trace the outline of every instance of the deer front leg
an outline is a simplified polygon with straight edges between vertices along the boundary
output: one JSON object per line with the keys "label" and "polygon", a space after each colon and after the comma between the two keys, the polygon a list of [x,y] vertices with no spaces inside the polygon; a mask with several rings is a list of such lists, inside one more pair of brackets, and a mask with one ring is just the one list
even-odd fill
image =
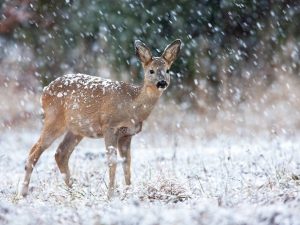
{"label": "deer front leg", "polygon": [[108,198],[109,200],[112,196],[113,197],[115,185],[115,176],[117,164],[117,146],[118,138],[117,134],[115,134],[113,129],[108,129],[108,131],[106,131],[104,135],[106,150],[108,164],[109,170],[109,181]]}
{"label": "deer front leg", "polygon": [[131,184],[131,172],[130,168],[131,164],[131,152],[130,152],[131,136],[126,136],[124,137],[120,137],[118,141],[118,148],[121,158],[122,156],[123,162],[122,164],[123,168],[124,174],[126,186]]}

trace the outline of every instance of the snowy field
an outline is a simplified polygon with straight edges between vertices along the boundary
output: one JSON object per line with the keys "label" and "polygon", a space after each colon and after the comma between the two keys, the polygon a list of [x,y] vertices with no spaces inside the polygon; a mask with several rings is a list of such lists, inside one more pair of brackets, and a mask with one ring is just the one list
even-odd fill
{"label": "snowy field", "polygon": [[[63,1],[3,0],[0,5],[0,219],[0,225],[236,225],[300,225],[300,34],[299,30],[300,12],[300,1],[140,1]],[[133,138],[131,149],[132,161],[132,186],[125,186],[121,160],[119,156],[116,178],[116,193],[112,200],[107,200],[108,184],[108,170],[103,139],[85,139],[76,147],[69,164],[74,185],[71,189],[65,185],[54,158],[55,151],[63,137],[59,138],[44,152],[33,171],[27,198],[19,194],[25,172],[25,164],[29,151],[38,139],[42,126],[40,99],[43,87],[59,75],[80,72],[120,81],[141,82],[141,67],[145,68],[144,83],[164,87],[171,77],[170,87],[159,101],[149,118],[144,122],[142,132]],[[156,99],[142,94],[137,97],[126,87],[126,93],[135,99],[134,109],[139,109],[145,99],[143,112],[139,113],[141,118]],[[83,94],[86,114],[92,115],[93,106],[88,104]],[[56,97],[61,98],[75,83],[65,90],[60,86]],[[180,41],[176,41],[163,51],[165,47],[178,37],[182,40],[181,51],[179,56]],[[149,94],[153,88],[145,84],[143,90]],[[88,90],[94,99],[99,90]],[[89,87],[81,83],[78,87],[82,90]],[[102,89],[103,95],[108,96],[110,92]],[[111,104],[104,104],[103,109],[111,108]],[[103,97],[98,101],[104,103],[108,97]],[[124,102],[116,108],[126,108]],[[76,110],[81,103],[71,106]],[[143,40],[147,46],[135,39]]]}
{"label": "snowy field", "polygon": [[54,159],[55,151],[61,139],[56,141],[42,156],[33,172],[29,195],[25,199],[18,196],[18,190],[23,179],[25,163],[29,150],[38,138],[41,127],[39,96],[32,93],[15,92],[8,88],[2,90],[0,133],[0,224],[102,224],[145,224],[149,225],[164,224],[243,225],[300,224],[300,149],[298,109],[299,103],[298,83],[284,79],[265,92],[263,99],[252,103],[251,107],[247,109],[247,103],[241,106],[235,111],[220,109],[213,119],[193,113],[169,99],[160,101],[150,117],[145,123],[142,132],[134,137],[132,145],[132,187],[124,186],[124,179],[121,164],[117,169],[117,195],[111,202],[106,199],[108,175],[103,139],[84,139],[76,148],[70,160],[70,167],[75,183],[71,190],[66,187],[59,172]]}
{"label": "snowy field", "polygon": [[66,188],[54,160],[54,154],[59,141],[55,142],[42,156],[33,174],[30,192],[29,196],[25,199],[18,197],[18,189],[23,178],[25,161],[30,148],[38,138],[40,126],[38,123],[35,128],[12,129],[1,133],[0,140],[0,160],[1,182],[0,209],[0,224],[154,224],[207,224],[211,225],[230,224],[300,224],[300,176],[300,141],[297,135],[260,135],[256,137],[226,136],[224,135],[212,138],[196,138],[192,135],[184,137],[172,132],[166,133],[153,132],[150,125],[146,125],[143,132],[135,137],[132,148],[132,176],[133,185],[129,188],[124,185],[121,165],[118,166],[117,183],[117,196],[111,201],[107,201],[106,197],[107,187],[107,169],[105,160],[103,140],[84,139],[76,149],[70,160],[70,166],[75,182],[74,187],[70,190]]}

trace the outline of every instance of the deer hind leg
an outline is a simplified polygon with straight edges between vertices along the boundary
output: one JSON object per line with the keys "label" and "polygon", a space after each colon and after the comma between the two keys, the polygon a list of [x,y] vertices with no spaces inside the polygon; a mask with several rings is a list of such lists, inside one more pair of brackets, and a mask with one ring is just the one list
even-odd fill
{"label": "deer hind leg", "polygon": [[124,173],[125,181],[126,185],[130,185],[131,183],[131,172],[130,168],[131,164],[131,155],[130,148],[131,140],[131,136],[128,136],[124,137],[120,137],[118,141],[118,148],[121,158],[122,156],[123,162],[122,164]]}
{"label": "deer hind leg", "polygon": [[41,155],[53,142],[56,139],[63,134],[65,130],[65,126],[62,126],[59,120],[57,120],[57,122],[53,121],[50,123],[45,120],[45,124],[40,137],[37,142],[32,148],[30,151],[26,164],[25,169],[25,176],[22,188],[21,193],[24,197],[27,195],[31,176],[34,167],[38,161]]}
{"label": "deer hind leg", "polygon": [[74,149],[82,139],[83,138],[82,136],[73,134],[71,131],[68,131],[65,136],[63,140],[60,144],[57,150],[55,155],[55,159],[59,169],[63,176],[63,178],[67,186],[71,188],[72,184],[70,181],[70,172],[68,164],[69,160],[70,157]]}

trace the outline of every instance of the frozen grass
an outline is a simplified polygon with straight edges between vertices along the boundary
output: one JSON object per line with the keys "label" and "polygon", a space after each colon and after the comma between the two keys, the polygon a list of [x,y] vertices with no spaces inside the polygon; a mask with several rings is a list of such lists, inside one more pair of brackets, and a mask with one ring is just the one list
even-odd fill
{"label": "frozen grass", "polygon": [[104,147],[103,140],[84,139],[82,143],[78,146],[71,158],[70,165],[75,182],[74,187],[70,190],[65,187],[54,160],[54,155],[58,142],[55,142],[51,148],[43,154],[33,174],[30,193],[26,199],[19,198],[16,193],[23,177],[25,161],[29,149],[38,136],[38,129],[11,130],[0,134],[0,161],[1,181],[0,210],[0,224],[190,224],[300,224],[300,198],[299,194],[300,182],[300,156],[299,152],[300,142],[296,136],[274,136],[250,138],[230,137],[223,136],[209,140],[203,139],[195,140],[191,137],[178,137],[173,134],[162,134],[149,130],[149,125],[145,131],[134,138],[132,149],[133,162],[132,160],[133,185],[129,187],[124,186],[121,164],[118,168],[117,181],[117,196],[110,202],[106,200],[107,184],[107,169],[105,163]]}
{"label": "frozen grass", "polygon": [[[40,111],[38,95],[9,92],[10,88],[0,89],[0,97],[6,100],[1,102],[0,133],[0,224],[125,224],[162,224],[243,225],[300,224],[300,171],[299,106],[299,83],[289,79],[281,79],[251,102],[242,103],[235,109],[211,109],[217,112],[214,117],[193,113],[169,99],[167,106],[162,100],[144,126],[142,132],[133,138],[132,155],[132,176],[133,186],[125,187],[121,164],[117,168],[117,196],[111,201],[107,201],[107,170],[103,140],[84,139],[77,148],[71,157],[70,166],[75,183],[71,190],[66,187],[55,163],[54,154],[59,140],[54,143],[42,156],[33,173],[29,196],[25,199],[18,197],[17,192],[23,178],[25,161],[29,150],[38,137],[41,126],[38,117]],[[26,123],[27,117],[25,112],[32,113],[32,119]]]}

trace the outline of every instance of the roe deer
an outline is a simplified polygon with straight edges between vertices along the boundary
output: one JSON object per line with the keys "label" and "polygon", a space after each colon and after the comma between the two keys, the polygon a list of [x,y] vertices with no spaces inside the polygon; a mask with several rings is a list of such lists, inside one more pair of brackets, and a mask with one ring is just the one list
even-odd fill
{"label": "roe deer", "polygon": [[37,142],[30,151],[25,168],[25,176],[21,192],[23,196],[27,196],[31,174],[33,169],[41,155],[52,143],[56,139],[63,134],[66,133],[55,154],[55,159],[59,169],[67,186],[71,187],[70,174],[68,163],[70,157],[76,145],[85,137],[104,138],[109,169],[109,180],[108,199],[113,195],[115,180],[117,149],[123,160],[123,168],[126,186],[131,184],[131,175],[130,168],[131,160],[130,145],[132,136],[140,132],[142,128],[143,121],[148,117],[154,106],[164,90],[168,87],[170,80],[169,70],[179,53],[181,45],[181,40],[176,40],[165,48],[163,54],[159,57],[153,57],[149,48],[138,39],[135,43],[135,53],[142,63],[144,71],[144,80],[143,85],[139,86],[122,82],[108,80],[93,76],[81,74],[69,74],[58,78],[45,87],[41,99],[42,105],[44,112],[44,125],[40,137]]}

